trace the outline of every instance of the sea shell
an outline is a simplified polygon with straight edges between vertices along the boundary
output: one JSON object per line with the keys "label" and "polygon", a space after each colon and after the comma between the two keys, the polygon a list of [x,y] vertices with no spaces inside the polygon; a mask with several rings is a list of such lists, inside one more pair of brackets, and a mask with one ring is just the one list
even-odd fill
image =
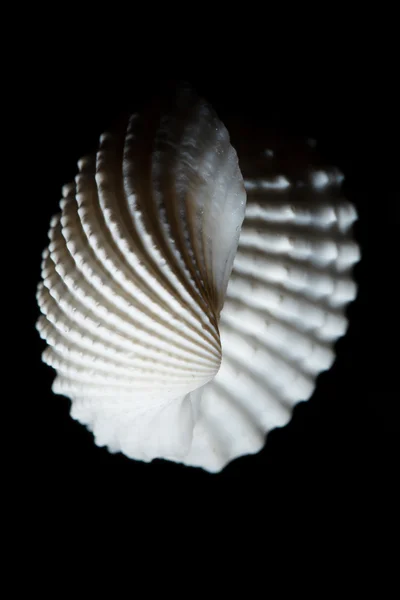
{"label": "sea shell", "polygon": [[50,244],[43,254],[42,277],[37,296],[42,314],[36,326],[47,345],[42,360],[57,371],[52,391],[71,398],[71,415],[93,432],[96,444],[142,461],[162,458],[217,472],[238,456],[255,453],[263,447],[267,432],[288,422],[295,404],[311,397],[318,373],[329,368],[334,359],[333,345],[348,327],[344,310],[357,293],[350,270],[359,259],[359,248],[352,238],[352,225],[357,217],[355,209],[339,193],[343,176],[334,168],[288,167],[287,152],[268,147],[261,153],[248,150],[238,158],[227,131],[210,106],[185,88],[177,94],[173,108],[159,119],[133,115],[116,131],[102,135],[97,156],[82,158],[75,182],[64,187],[60,213],[51,220]]}

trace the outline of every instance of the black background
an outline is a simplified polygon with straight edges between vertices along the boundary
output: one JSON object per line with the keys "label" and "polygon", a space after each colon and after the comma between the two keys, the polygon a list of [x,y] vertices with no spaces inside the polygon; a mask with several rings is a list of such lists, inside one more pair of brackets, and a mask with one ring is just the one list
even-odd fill
{"label": "black background", "polygon": [[[394,411],[399,395],[388,373],[397,367],[392,363],[398,349],[393,350],[396,323],[385,323],[385,313],[390,313],[389,282],[394,272],[389,262],[392,225],[399,226],[398,187],[391,185],[393,154],[389,147],[394,117],[388,103],[390,88],[360,67],[358,58],[313,52],[296,60],[296,52],[292,52],[290,61],[271,70],[265,56],[257,60],[239,55],[235,68],[225,68],[226,56],[211,61],[208,57],[178,68],[170,56],[154,65],[151,58],[132,60],[126,47],[121,59],[94,50],[89,56],[62,50],[62,41],[56,46],[49,44],[40,52],[35,52],[19,83],[24,128],[29,134],[24,207],[29,233],[29,253],[25,260],[24,279],[28,287],[24,300],[28,325],[23,334],[25,359],[29,366],[20,389],[28,388],[19,421],[29,431],[20,474],[29,495],[42,507],[73,505],[90,495],[99,498],[110,495],[122,502],[165,502],[175,497],[188,509],[200,497],[217,504],[221,493],[233,501],[249,499],[259,513],[268,502],[287,503],[289,516],[299,503],[323,510],[359,512],[360,499],[378,494],[384,502],[392,496],[398,453],[399,424]],[[269,433],[265,447],[259,454],[235,460],[217,475],[159,460],[147,465],[95,447],[90,433],[69,417],[69,400],[52,394],[50,389],[54,374],[39,358],[45,346],[33,326],[39,314],[34,295],[40,275],[41,252],[46,245],[49,220],[58,209],[61,186],[74,177],[78,158],[94,149],[99,135],[124,109],[137,110],[148,104],[164,83],[183,79],[189,82],[212,103],[226,124],[238,117],[267,128],[271,125],[291,134],[317,138],[321,152],[346,175],[345,194],[355,205],[360,216],[354,230],[363,258],[353,271],[359,288],[357,300],[348,307],[349,330],[336,346],[337,358],[332,368],[320,376],[312,399],[297,406],[287,427]],[[372,98],[378,87],[379,104]],[[388,305],[376,303],[387,297]],[[219,509],[229,510],[229,502]]]}

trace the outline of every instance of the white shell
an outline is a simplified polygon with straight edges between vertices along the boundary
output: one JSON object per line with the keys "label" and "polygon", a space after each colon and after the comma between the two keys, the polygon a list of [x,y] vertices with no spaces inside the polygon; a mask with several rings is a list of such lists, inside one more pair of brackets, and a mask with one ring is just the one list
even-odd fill
{"label": "white shell", "polygon": [[71,416],[93,431],[96,444],[145,462],[161,457],[216,472],[236,457],[261,450],[267,432],[288,422],[295,404],[311,397],[317,375],[334,361],[333,343],[345,333],[347,322],[343,309],[357,294],[350,270],[360,255],[350,234],[357,213],[339,194],[342,176],[336,169],[317,170],[307,167],[294,181],[280,164],[275,150],[267,146],[261,156],[238,156],[245,184],[226,129],[209,106],[185,90],[177,96],[176,107],[159,122],[134,116],[116,133],[102,135],[97,157],[81,159],[75,183],[64,187],[60,214],[51,220],[50,244],[43,254],[42,280],[37,291],[42,315],[36,326],[48,345],[42,359],[58,372],[52,390],[71,399]]}

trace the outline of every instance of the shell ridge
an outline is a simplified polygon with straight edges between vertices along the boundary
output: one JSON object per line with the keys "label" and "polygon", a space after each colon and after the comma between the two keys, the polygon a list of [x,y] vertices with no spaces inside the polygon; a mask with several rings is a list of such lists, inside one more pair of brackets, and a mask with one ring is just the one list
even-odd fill
{"label": "shell ridge", "polygon": [[[99,338],[108,343],[111,341],[118,342],[124,341],[128,344],[131,351],[139,351],[142,353],[151,352],[159,354],[161,353],[176,357],[181,360],[185,360],[189,364],[195,364],[201,360],[204,365],[212,365],[215,371],[215,361],[210,360],[209,356],[198,351],[190,350],[181,347],[181,354],[172,351],[167,343],[156,345],[151,337],[145,343],[137,337],[135,330],[129,335],[127,335],[126,326],[121,325],[120,331],[114,326],[111,331],[105,327],[105,323],[101,321],[95,321],[90,317],[88,312],[79,310],[79,305],[76,300],[74,305],[68,305],[65,299],[65,295],[59,296],[55,299],[47,288],[43,288],[47,290],[47,297],[43,289],[39,294],[40,307],[46,316],[54,322],[61,322],[60,329],[80,331],[93,340]],[[54,295],[54,287],[52,291]]]}
{"label": "shell ridge", "polygon": [[[206,307],[200,296],[193,291],[183,276],[182,272],[176,262],[176,257],[163,232],[161,223],[162,219],[157,219],[157,213],[152,199],[154,194],[154,182],[151,178],[152,185],[135,174],[140,167],[142,171],[151,170],[150,159],[147,163],[136,159],[134,145],[135,135],[132,133],[126,137],[124,157],[124,187],[127,198],[135,197],[138,209],[134,216],[142,221],[145,230],[152,240],[152,250],[147,246],[146,250],[152,254],[153,260],[157,260],[157,256],[164,256],[163,262],[168,264],[173,277],[169,277],[170,282],[184,301],[189,303],[191,310],[201,316],[201,321],[206,327],[214,325],[208,313],[204,312]],[[143,198],[149,199],[146,203]]]}
{"label": "shell ridge", "polygon": [[[110,308],[110,312],[115,311],[115,293],[116,297],[119,302],[119,310],[124,310],[127,318],[140,330],[145,331],[149,334],[154,330],[154,324],[151,317],[152,313],[142,308],[144,306],[138,303],[136,299],[129,295],[126,289],[122,290],[115,285],[121,283],[121,279],[115,283],[110,269],[106,270],[100,270],[107,279],[103,279],[96,287],[98,293],[107,298]],[[167,312],[168,318],[168,322],[157,320],[161,327],[168,329],[163,337],[166,341],[174,332],[171,326],[171,316]],[[197,346],[201,346],[206,353],[208,350],[208,346],[196,338],[189,335],[191,347],[193,343]],[[70,235],[64,226],[63,231],[64,236],[69,241]],[[84,265],[75,260],[77,269],[81,271]],[[74,260],[76,256],[76,245],[72,252]],[[135,310],[136,319],[133,318],[132,314]],[[88,283],[94,283],[89,278]],[[137,321],[138,316],[142,321]],[[121,305],[123,299],[125,304]],[[185,342],[187,347],[189,341]],[[177,339],[178,332],[174,339]],[[68,208],[64,206],[64,211]],[[112,286],[108,288],[108,283]],[[87,235],[87,228],[85,232]]]}
{"label": "shell ridge", "polygon": [[[123,168],[121,163],[120,177],[116,177],[115,173],[119,173],[119,169],[113,169],[111,164],[109,170],[114,173],[115,180],[112,187],[116,190],[115,202],[108,202],[105,217],[109,228],[118,245],[122,246],[122,239],[119,231],[110,221],[109,214],[114,213],[115,221],[119,223],[122,229],[126,228],[126,234],[123,240],[126,244],[124,254],[140,281],[141,291],[148,290],[148,295],[152,295],[154,303],[158,301],[168,305],[168,309],[172,314],[172,319],[178,319],[178,313],[170,304],[178,304],[173,295],[173,289],[168,278],[164,276],[168,265],[164,259],[164,270],[158,269],[151,255],[147,254],[140,238],[139,231],[129,209],[129,205],[126,195],[123,182]],[[186,318],[187,307],[181,302],[180,307],[180,317],[198,334],[206,338],[204,330],[198,320],[190,319],[191,311]],[[101,159],[103,165],[101,170],[106,170],[107,160],[107,151],[104,147],[111,140],[107,139],[102,141],[103,146],[103,153]],[[125,137],[121,145],[121,162],[123,159]],[[146,278],[152,277],[152,288],[148,287]],[[209,329],[216,342],[216,335]],[[132,213],[138,213],[134,206]],[[106,201],[106,195],[103,200]]]}

